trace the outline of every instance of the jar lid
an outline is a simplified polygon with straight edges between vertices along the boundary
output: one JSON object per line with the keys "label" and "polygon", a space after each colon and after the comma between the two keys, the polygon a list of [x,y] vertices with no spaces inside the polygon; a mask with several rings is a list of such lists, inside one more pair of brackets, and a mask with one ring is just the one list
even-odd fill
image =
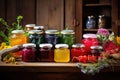
{"label": "jar lid", "polygon": [[26,24],[25,27],[34,27],[36,25],[34,24]]}
{"label": "jar lid", "polygon": [[44,32],[41,30],[31,30],[27,33],[32,34],[42,34]]}
{"label": "jar lid", "polygon": [[76,33],[72,30],[63,30],[62,29],[61,34],[74,34]]}
{"label": "jar lid", "polygon": [[89,48],[94,49],[103,49],[103,47],[101,46],[99,46],[95,45],[97,46],[92,46]]}
{"label": "jar lid", "polygon": [[12,33],[21,34],[25,33],[24,32],[24,30],[13,30]]}
{"label": "jar lid", "polygon": [[66,44],[57,44],[56,43],[55,48],[67,48],[70,47]]}
{"label": "jar lid", "polygon": [[34,28],[35,30],[40,29],[44,29],[44,26],[35,26]]}
{"label": "jar lid", "polygon": [[86,46],[83,44],[78,44],[80,43],[76,44],[73,44],[72,47],[77,48],[82,48]]}
{"label": "jar lid", "polygon": [[58,30],[46,30],[45,33],[48,34],[58,34]]}
{"label": "jar lid", "polygon": [[97,35],[96,34],[88,33],[87,34],[83,34],[83,38],[97,38]]}
{"label": "jar lid", "polygon": [[51,47],[49,48],[53,47],[53,45],[48,43],[43,43],[38,46],[40,47]]}
{"label": "jar lid", "polygon": [[24,46],[22,47],[35,47],[37,46],[33,43],[27,43],[22,45]]}

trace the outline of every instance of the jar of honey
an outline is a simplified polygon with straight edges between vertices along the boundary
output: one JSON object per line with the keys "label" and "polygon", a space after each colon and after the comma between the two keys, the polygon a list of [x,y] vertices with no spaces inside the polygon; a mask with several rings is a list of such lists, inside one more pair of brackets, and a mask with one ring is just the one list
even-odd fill
{"label": "jar of honey", "polygon": [[57,49],[54,49],[54,61],[57,62],[69,62],[70,60],[70,50],[68,49],[68,45],[66,44],[56,44],[55,47]]}
{"label": "jar of honey", "polygon": [[[14,30],[13,29],[12,34],[10,37],[10,46],[21,45],[27,43],[27,37],[25,35],[23,30]],[[19,59],[20,59],[22,55],[22,51],[17,51],[19,52],[14,52],[13,55],[15,57]]]}
{"label": "jar of honey", "polygon": [[36,24],[26,24],[25,26],[26,32],[30,32],[29,31],[34,29],[35,25]]}
{"label": "jar of honey", "polygon": [[41,44],[39,45],[40,49],[39,48],[40,53],[37,53],[37,60],[39,61],[46,62],[50,62],[54,61],[54,53],[52,47],[53,47],[52,44],[46,43]]}
{"label": "jar of honey", "polygon": [[22,57],[22,61],[27,62],[34,62],[35,61],[36,53],[36,48],[35,50],[36,45],[32,43],[26,43],[28,44],[24,44],[23,47],[24,47],[22,51],[23,52]]}
{"label": "jar of honey", "polygon": [[74,37],[75,32],[72,30],[62,30],[61,32],[62,36],[61,39],[61,43],[66,44],[70,45],[68,46],[71,47],[75,42],[75,35]]}

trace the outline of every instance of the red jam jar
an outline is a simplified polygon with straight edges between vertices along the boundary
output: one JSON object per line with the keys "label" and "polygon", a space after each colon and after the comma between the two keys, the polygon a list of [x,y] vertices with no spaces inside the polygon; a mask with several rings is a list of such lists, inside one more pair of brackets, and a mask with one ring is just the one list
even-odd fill
{"label": "red jam jar", "polygon": [[87,50],[90,51],[91,50],[90,47],[93,46],[98,45],[97,35],[95,34],[84,34],[83,37],[85,39],[82,40],[82,44],[84,44]]}
{"label": "red jam jar", "polygon": [[24,47],[22,51],[23,52],[22,56],[22,60],[25,62],[34,62],[35,60],[36,52],[36,48],[35,50],[36,45],[32,43],[26,43],[28,44],[23,44],[23,48]]}
{"label": "red jam jar", "polygon": [[40,49],[39,48],[40,53],[38,54],[37,55],[37,60],[39,61],[46,62],[50,62],[54,61],[54,57],[53,48],[52,50],[53,45],[48,43],[44,43],[39,45]]}
{"label": "red jam jar", "polygon": [[103,51],[103,47],[98,45],[99,46],[91,46],[91,54],[98,57],[98,55],[99,57],[102,51]]}
{"label": "red jam jar", "polygon": [[87,53],[84,52],[86,52],[85,49],[85,45],[83,44],[74,44],[72,45],[71,54],[71,59],[75,58],[73,57],[78,57]]}

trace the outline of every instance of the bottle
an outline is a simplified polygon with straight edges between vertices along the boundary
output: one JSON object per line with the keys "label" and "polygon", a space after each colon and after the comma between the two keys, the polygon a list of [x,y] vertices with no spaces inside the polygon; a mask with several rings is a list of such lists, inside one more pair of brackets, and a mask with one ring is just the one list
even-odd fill
{"label": "bottle", "polygon": [[103,15],[99,15],[98,24],[98,28],[105,28],[106,24],[105,16]]}
{"label": "bottle", "polygon": [[52,44],[46,43],[41,44],[39,45],[40,49],[39,48],[40,53],[37,53],[37,59],[38,61],[47,62],[53,62],[54,60],[54,53],[52,47],[53,47]]}
{"label": "bottle", "polygon": [[61,43],[66,44],[70,45],[68,46],[71,47],[75,42],[75,34],[74,36],[75,32],[72,30],[62,30],[61,32],[62,36],[61,37]]}
{"label": "bottle", "polygon": [[45,33],[45,39],[46,43],[49,43],[53,45],[53,46],[59,43],[60,43],[60,38],[58,30],[46,30]]}
{"label": "bottle", "polygon": [[96,22],[94,16],[88,16],[88,18],[86,24],[86,28],[89,29],[94,29],[96,25]]}
{"label": "bottle", "polygon": [[68,45],[66,44],[56,44],[55,47],[57,49],[54,49],[54,61],[57,62],[69,62],[70,60],[70,50],[68,49]]}
{"label": "bottle", "polygon": [[36,48],[35,50],[36,45],[32,43],[26,43],[28,44],[23,44],[23,48],[24,47],[22,51],[23,52],[22,57],[22,61],[27,62],[34,62],[35,61],[36,53]]}

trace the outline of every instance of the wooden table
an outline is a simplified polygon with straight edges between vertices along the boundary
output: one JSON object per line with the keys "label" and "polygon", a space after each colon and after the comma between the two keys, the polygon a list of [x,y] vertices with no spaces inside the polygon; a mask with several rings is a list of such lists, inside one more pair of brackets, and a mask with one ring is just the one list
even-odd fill
{"label": "wooden table", "polygon": [[82,73],[79,68],[78,69],[76,63],[56,63],[52,62],[52,63],[35,62],[31,63],[20,62],[16,65],[17,64],[10,64],[0,63],[0,76],[1,80],[3,79],[6,80],[10,79],[11,80],[29,80],[27,79],[32,80],[120,80],[120,65],[118,64],[114,64],[111,66],[107,68],[105,68],[95,75],[94,76],[92,75],[87,75]]}

